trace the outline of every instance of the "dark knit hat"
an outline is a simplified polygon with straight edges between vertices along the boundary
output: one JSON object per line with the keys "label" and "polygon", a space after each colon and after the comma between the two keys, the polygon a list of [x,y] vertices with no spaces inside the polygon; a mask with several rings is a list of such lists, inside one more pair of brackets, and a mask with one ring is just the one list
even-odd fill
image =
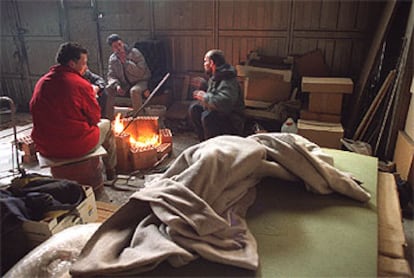
{"label": "dark knit hat", "polygon": [[112,46],[112,43],[117,41],[121,40],[121,37],[117,34],[112,34],[108,36],[106,42],[107,40],[108,45],[111,46]]}

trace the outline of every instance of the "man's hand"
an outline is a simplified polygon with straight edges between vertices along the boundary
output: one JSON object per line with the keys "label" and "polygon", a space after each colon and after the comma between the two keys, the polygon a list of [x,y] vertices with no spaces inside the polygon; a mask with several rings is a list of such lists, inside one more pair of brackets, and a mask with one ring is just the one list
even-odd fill
{"label": "man's hand", "polygon": [[98,94],[100,90],[99,86],[97,86],[93,84],[91,84],[92,88],[96,98],[98,98]]}
{"label": "man's hand", "polygon": [[120,52],[122,53],[117,53],[117,55],[123,65],[124,64],[126,63],[126,53],[124,52]]}
{"label": "man's hand", "polygon": [[204,102],[204,96],[206,93],[205,91],[199,90],[195,90],[193,93],[193,98],[201,102]]}
{"label": "man's hand", "polygon": [[150,92],[148,88],[147,90],[144,91],[143,95],[146,99],[147,98],[150,96]]}
{"label": "man's hand", "polygon": [[121,96],[124,96],[125,94],[125,92],[120,85],[117,85],[116,88],[117,94]]}

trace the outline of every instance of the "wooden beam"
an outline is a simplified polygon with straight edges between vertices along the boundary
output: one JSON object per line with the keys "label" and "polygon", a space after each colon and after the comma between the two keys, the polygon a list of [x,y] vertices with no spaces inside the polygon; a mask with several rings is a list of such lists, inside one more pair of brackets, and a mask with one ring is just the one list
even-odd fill
{"label": "wooden beam", "polygon": [[375,114],[394,80],[396,74],[396,70],[391,70],[385,80],[380,89],[360,123],[353,137],[354,140],[361,140],[364,135],[366,132],[373,119]]}
{"label": "wooden beam", "polygon": [[396,4],[396,0],[387,1],[386,5],[383,10],[383,14],[380,21],[367,56],[360,75],[356,84],[355,93],[353,100],[352,110],[350,116],[350,121],[348,125],[349,130],[353,130],[356,125],[357,117],[362,109],[361,105],[361,100],[370,74],[375,63],[376,58],[378,53],[380,49],[386,33],[389,27],[390,23]]}

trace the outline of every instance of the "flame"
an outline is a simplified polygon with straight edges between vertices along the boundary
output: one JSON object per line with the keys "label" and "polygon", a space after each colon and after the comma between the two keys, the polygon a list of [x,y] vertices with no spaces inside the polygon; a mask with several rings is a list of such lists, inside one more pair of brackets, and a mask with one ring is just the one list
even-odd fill
{"label": "flame", "polygon": [[121,115],[119,112],[116,116],[114,123],[113,128],[115,135],[120,135],[124,128],[124,124],[121,122],[120,117],[121,119]]}
{"label": "flame", "polygon": [[146,136],[140,136],[136,139],[132,137],[130,137],[130,144],[132,148],[149,147],[158,147],[156,146],[160,145],[159,140],[159,136],[156,134],[155,133],[152,137]]}
{"label": "flame", "polygon": [[[145,147],[150,147],[154,148],[158,147],[161,143],[160,142],[160,136],[152,131],[148,130],[144,128],[145,129],[141,129],[142,134],[137,137],[139,138],[134,138],[131,133],[129,139],[130,147],[135,149]],[[121,115],[122,114],[118,113],[113,124],[113,130],[116,136],[120,136],[121,133],[124,129],[124,124],[121,120]]]}

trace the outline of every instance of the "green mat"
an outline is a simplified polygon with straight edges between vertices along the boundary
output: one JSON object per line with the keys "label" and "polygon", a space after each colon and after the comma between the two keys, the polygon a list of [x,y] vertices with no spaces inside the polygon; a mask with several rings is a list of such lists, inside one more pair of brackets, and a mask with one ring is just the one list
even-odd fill
{"label": "green mat", "polygon": [[325,150],[334,156],[335,166],[344,171],[351,172],[355,177],[364,182],[363,186],[371,192],[372,196],[371,201],[367,204],[362,204],[346,197],[335,194],[327,195],[317,195],[306,191],[303,185],[272,180],[265,180],[258,186],[258,193],[255,205],[251,208],[248,214],[248,223],[258,242],[261,265],[261,277],[287,276],[302,277],[359,277],[363,276],[376,277],[377,267],[377,219],[376,202],[377,162],[376,158],[364,156],[353,153],[341,151]]}
{"label": "green mat", "polygon": [[215,263],[200,259],[186,266],[175,269],[167,263],[163,263],[153,271],[144,273],[144,276],[169,276],[192,277],[196,276],[245,277],[377,277],[377,213],[376,196],[377,174],[377,158],[344,151],[326,149],[325,151],[333,156],[337,168],[351,173],[357,178],[363,182],[363,186],[371,192],[372,197],[369,203],[362,204],[349,198],[338,194],[324,195],[318,195],[306,191],[303,185],[298,183],[291,183],[274,179],[265,179],[257,187],[257,196],[255,204],[249,209],[247,217],[249,227],[257,240],[260,263],[259,271],[255,272]]}

